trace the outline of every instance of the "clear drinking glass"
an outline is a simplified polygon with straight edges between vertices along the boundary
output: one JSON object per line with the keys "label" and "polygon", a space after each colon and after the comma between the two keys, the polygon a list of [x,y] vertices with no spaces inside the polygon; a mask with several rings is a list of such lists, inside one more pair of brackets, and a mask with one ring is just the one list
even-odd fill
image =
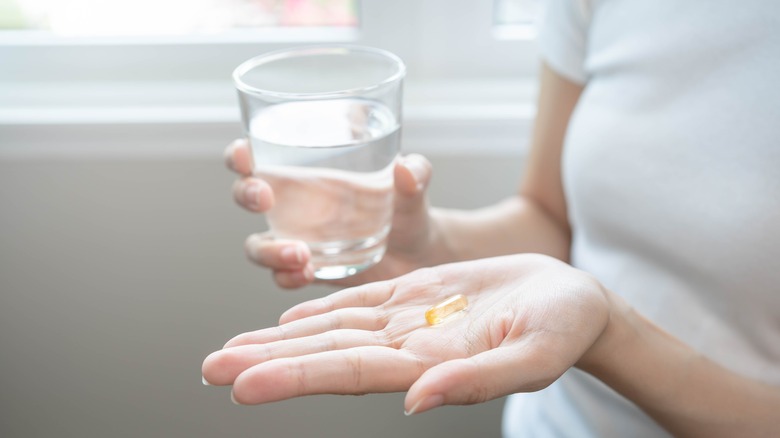
{"label": "clear drinking glass", "polygon": [[310,247],[316,278],[335,279],[350,276],[380,261],[385,251],[393,210],[393,170],[400,146],[402,85],[406,67],[397,56],[380,49],[352,46],[311,46],[286,49],[264,54],[246,61],[235,70],[233,76],[238,92],[244,128],[251,145],[255,175],[269,183],[274,191],[275,203],[266,216],[272,234],[275,238],[302,240]]}

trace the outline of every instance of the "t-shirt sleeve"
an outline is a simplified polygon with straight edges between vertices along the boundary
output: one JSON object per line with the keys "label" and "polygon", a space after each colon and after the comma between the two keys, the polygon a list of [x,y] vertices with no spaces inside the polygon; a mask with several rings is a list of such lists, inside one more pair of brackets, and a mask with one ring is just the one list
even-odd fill
{"label": "t-shirt sleeve", "polygon": [[538,38],[539,51],[543,61],[559,74],[579,84],[584,84],[588,78],[584,66],[586,50],[587,30],[589,22],[589,14],[587,8],[588,0],[542,0],[543,10],[539,23]]}

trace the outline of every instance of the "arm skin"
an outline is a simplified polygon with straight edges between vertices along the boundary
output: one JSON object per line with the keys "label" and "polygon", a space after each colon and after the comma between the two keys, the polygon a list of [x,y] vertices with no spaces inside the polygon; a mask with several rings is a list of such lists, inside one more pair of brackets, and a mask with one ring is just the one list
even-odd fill
{"label": "arm skin", "polygon": [[[472,212],[433,210],[430,223],[420,190],[408,190],[418,211],[406,212],[409,223],[424,224],[431,229],[405,239],[423,241],[414,263],[405,262],[403,271],[460,260],[476,260],[421,269],[387,281],[362,285],[296,306],[281,316],[280,326],[239,335],[204,361],[204,379],[213,384],[234,385],[233,394],[240,403],[262,403],[316,393],[356,394],[408,390],[404,406],[408,413],[419,413],[443,404],[468,404],[481,402],[514,392],[539,390],[550,384],[572,365],[588,372],[636,404],[668,431],[680,437],[767,437],[780,435],[780,387],[743,377],[716,364],[635,312],[619,295],[603,288],[595,278],[566,264],[571,237],[561,179],[560,160],[566,125],[583,88],[543,67],[539,109],[527,169],[517,196],[497,205]],[[462,318],[441,328],[421,327],[420,316],[428,306],[455,292],[469,295],[470,311]],[[413,176],[400,174],[396,179],[414,186]],[[449,336],[446,349],[442,349],[441,336]],[[516,254],[487,259],[500,254]]]}
{"label": "arm skin", "polygon": [[599,339],[580,360],[576,366],[596,377],[633,402],[673,435],[679,437],[774,437],[780,435],[780,387],[759,382],[734,373],[713,362],[637,313],[613,293],[607,292],[610,308],[609,322]]}
{"label": "arm skin", "polygon": [[571,234],[568,222],[560,168],[562,146],[569,118],[584,87],[566,80],[543,64],[540,79],[540,91],[531,147],[522,181],[517,195],[496,205],[474,211],[432,210],[432,216],[445,243],[450,249],[449,253],[454,254],[454,261],[468,260],[499,255],[533,252],[548,255],[564,261],[568,260]]}
{"label": "arm skin", "polygon": [[[611,308],[609,323],[600,339],[576,366],[593,375],[635,403],[659,423],[676,436],[732,437],[737,436],[780,436],[780,388],[742,377],[712,362],[636,313],[617,296],[609,292]],[[533,234],[526,230],[507,231],[494,236],[493,248],[503,252],[500,241],[506,236],[512,236],[519,246],[526,246],[563,260],[570,242],[570,231],[566,216],[566,205],[562,187],[560,164],[563,139],[570,115],[582,90],[581,86],[570,82],[544,65],[538,115],[530,159],[518,198],[492,210],[474,214],[490,218],[490,226],[511,229],[504,225],[512,220],[532,222]],[[512,211],[502,218],[501,209]],[[481,241],[490,241],[488,236],[480,236]],[[540,241],[535,241],[531,235],[538,236]],[[469,253],[468,258],[481,256]]]}

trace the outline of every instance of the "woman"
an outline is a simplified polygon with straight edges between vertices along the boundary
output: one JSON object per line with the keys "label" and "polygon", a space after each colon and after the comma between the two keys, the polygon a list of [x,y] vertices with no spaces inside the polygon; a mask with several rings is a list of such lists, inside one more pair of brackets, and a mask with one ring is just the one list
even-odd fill
{"label": "woman", "polygon": [[[314,393],[358,393],[408,390],[404,409],[412,415],[446,404],[473,404],[512,393],[503,417],[506,436],[776,436],[780,431],[780,188],[780,88],[776,84],[780,63],[780,3],[758,0],[736,3],[720,0],[700,1],[550,0],[539,41],[543,58],[537,117],[526,171],[516,196],[495,206],[470,212],[427,208],[424,192],[432,170],[423,157],[407,156],[396,168],[397,205],[388,253],[379,265],[348,281],[357,286],[292,308],[281,317],[279,327],[239,335],[204,361],[204,379],[213,384],[233,384],[234,399],[241,403],[261,403]],[[308,249],[299,242],[280,242],[253,235],[246,243],[250,258],[272,269],[279,285],[297,288],[313,281]],[[266,211],[273,203],[270,186],[252,177],[246,142],[238,141],[227,150],[231,167],[246,177],[235,185],[236,200],[254,211]],[[429,306],[458,293],[469,298],[468,311],[460,318],[431,328],[420,317]]]}

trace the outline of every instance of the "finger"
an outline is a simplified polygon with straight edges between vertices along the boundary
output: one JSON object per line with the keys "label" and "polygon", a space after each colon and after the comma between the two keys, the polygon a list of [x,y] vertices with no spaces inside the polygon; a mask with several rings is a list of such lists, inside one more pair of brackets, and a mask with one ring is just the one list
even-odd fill
{"label": "finger", "polygon": [[378,306],[388,301],[395,291],[396,285],[393,281],[383,281],[346,289],[342,290],[321,298],[304,302],[293,307],[283,313],[280,318],[279,323],[284,324],[296,320],[311,316],[322,314],[343,308],[370,307]]}
{"label": "finger", "polygon": [[311,253],[307,245],[300,241],[280,239],[276,239],[269,233],[257,233],[249,236],[245,242],[245,251],[248,258],[254,262],[262,266],[274,269],[293,271],[303,271],[311,259]]}
{"label": "finger", "polygon": [[217,351],[208,356],[203,362],[202,371],[204,379],[212,385],[227,385],[232,384],[238,375],[253,366],[275,359],[300,356],[304,355],[364,346],[387,346],[387,341],[375,331],[345,329],[326,332],[311,336],[262,344],[251,344],[233,347]]}
{"label": "finger", "polygon": [[224,156],[227,167],[235,172],[247,176],[252,174],[252,160],[250,146],[246,138],[241,138],[233,141],[226,149],[224,153]]}
{"label": "finger", "polygon": [[248,210],[256,212],[265,212],[273,206],[274,202],[274,197],[273,192],[269,184],[261,179],[250,177],[246,177],[235,182],[232,189],[234,198],[237,203]]}
{"label": "finger", "polygon": [[242,404],[256,404],[282,400],[306,395],[321,394],[364,394],[374,392],[393,392],[406,390],[422,371],[422,364],[415,356],[408,352],[387,347],[367,346],[342,350],[325,352],[297,357],[274,360],[257,365],[240,374],[235,380],[232,394],[235,401]]}
{"label": "finger", "polygon": [[286,289],[297,289],[309,285],[315,280],[314,273],[314,268],[310,264],[298,270],[278,270],[274,271],[273,275],[275,283],[280,287]]}
{"label": "finger", "polygon": [[393,228],[391,232],[390,240],[393,247],[410,249],[419,247],[426,240],[423,236],[427,235],[429,213],[426,192],[432,173],[432,168],[430,162],[420,155],[413,154],[400,159],[395,168],[394,177],[396,194],[394,204]]}
{"label": "finger", "polygon": [[228,341],[223,348],[229,348],[241,345],[267,343],[316,335],[328,331],[342,329],[373,330],[380,330],[386,326],[386,315],[376,308],[345,308],[324,314],[298,320],[278,326],[241,334]]}
{"label": "finger", "polygon": [[468,358],[446,361],[427,370],[412,386],[406,396],[404,405],[407,415],[423,412],[445,404],[453,405],[476,404],[517,392],[528,392],[543,389],[559,377],[569,367],[560,365],[559,360],[549,355],[535,354],[524,354],[522,349],[501,347],[480,353]]}
{"label": "finger", "polygon": [[399,159],[394,171],[394,178],[396,189],[401,198],[418,197],[423,195],[430,181],[432,173],[432,165],[426,158],[418,154],[411,154]]}

